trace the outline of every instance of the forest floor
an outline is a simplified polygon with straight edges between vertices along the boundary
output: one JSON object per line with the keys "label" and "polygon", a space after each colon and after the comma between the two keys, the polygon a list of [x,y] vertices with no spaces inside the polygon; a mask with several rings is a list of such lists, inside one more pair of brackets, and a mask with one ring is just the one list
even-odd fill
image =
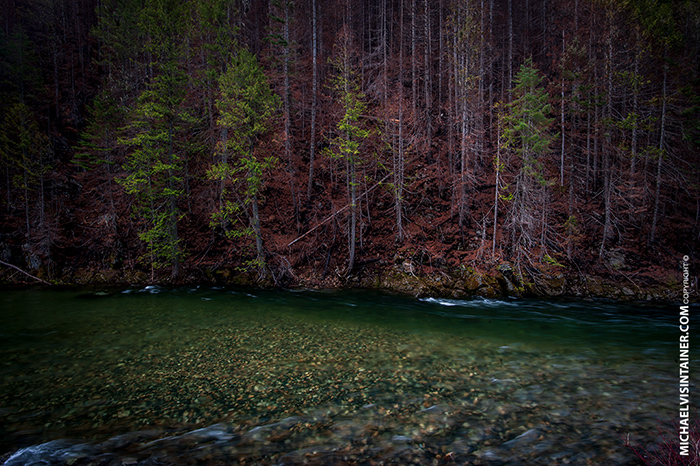
{"label": "forest floor", "polygon": [[[121,208],[109,229],[91,203],[84,203],[70,213],[76,218],[51,243],[49,254],[27,251],[23,244],[20,223],[6,223],[5,230],[18,232],[0,243],[0,259],[50,283],[65,285],[201,284],[205,285],[321,289],[370,288],[422,297],[430,296],[447,298],[550,297],[599,298],[639,301],[679,301],[683,291],[682,259],[693,247],[686,233],[693,231],[692,221],[679,213],[660,226],[660,242],[651,245],[633,238],[645,235],[627,232],[601,252],[599,230],[583,227],[568,251],[553,248],[548,251],[532,250],[520,266],[512,260],[513,253],[500,248],[508,242],[502,221],[494,234],[488,211],[476,209],[487,204],[493,192],[478,191],[473,198],[474,211],[461,227],[448,190],[441,192],[439,170],[425,170],[416,178],[406,199],[414,213],[404,218],[403,238],[398,241],[392,196],[378,189],[364,207],[359,223],[355,264],[351,273],[347,272],[348,256],[346,227],[345,192],[314,196],[310,202],[302,203],[297,216],[280,214],[294,211],[283,180],[276,180],[268,185],[261,216],[268,267],[262,272],[247,265],[252,238],[229,240],[211,230],[206,212],[199,212],[196,205],[183,219],[180,232],[187,253],[176,280],[171,279],[168,268],[152,272],[138,257],[144,250],[126,207]],[[13,268],[0,264],[0,284],[12,286],[36,283],[34,279]],[[698,286],[696,277],[691,276],[690,289],[694,295]],[[79,226],[98,225],[99,231]],[[697,269],[691,252],[691,271]]]}

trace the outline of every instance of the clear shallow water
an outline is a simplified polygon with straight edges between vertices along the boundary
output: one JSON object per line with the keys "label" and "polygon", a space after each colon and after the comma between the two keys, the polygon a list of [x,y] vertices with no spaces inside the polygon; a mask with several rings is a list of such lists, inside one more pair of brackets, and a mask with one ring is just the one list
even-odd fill
{"label": "clear shallow water", "polygon": [[658,430],[677,417],[677,307],[629,305],[601,302],[414,299],[360,290],[341,292],[285,292],[195,288],[146,287],[96,293],[81,291],[8,291],[0,293],[0,459],[7,464],[235,464],[240,463],[283,464],[631,464],[634,457],[624,444],[628,437],[633,443],[658,442]]}

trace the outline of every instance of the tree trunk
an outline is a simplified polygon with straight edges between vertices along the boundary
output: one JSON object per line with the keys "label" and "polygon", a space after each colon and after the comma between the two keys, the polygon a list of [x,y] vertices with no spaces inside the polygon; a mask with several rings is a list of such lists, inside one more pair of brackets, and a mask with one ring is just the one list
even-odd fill
{"label": "tree trunk", "polygon": [[287,169],[290,179],[290,188],[294,214],[296,220],[298,221],[299,217],[298,199],[296,193],[296,171],[292,157],[291,140],[290,76],[290,57],[289,10],[289,2],[284,2],[284,19],[283,30],[284,40],[283,61],[284,83],[284,143],[287,165]]}
{"label": "tree trunk", "polygon": [[317,21],[316,0],[312,0],[312,98],[311,121],[310,147],[309,170],[307,193],[307,200],[310,201],[313,190],[313,183],[315,158],[316,140],[316,121],[318,101],[318,93],[317,89],[318,81],[318,70],[317,57],[318,53],[317,40]]}
{"label": "tree trunk", "polygon": [[411,56],[412,78],[412,111],[413,125],[416,125],[417,121],[417,111],[418,89],[418,77],[416,57],[417,55],[416,19],[417,12],[416,11],[416,0],[412,0],[411,11]]}
{"label": "tree trunk", "polygon": [[478,99],[474,114],[475,118],[475,133],[476,141],[475,145],[476,153],[476,159],[482,167],[485,147],[484,141],[486,136],[486,132],[484,122],[485,96],[485,55],[486,51],[485,42],[485,31],[484,16],[485,12],[484,5],[484,0],[481,0],[479,11],[479,39],[478,58],[479,64],[478,87]]}
{"label": "tree trunk", "polygon": [[[653,217],[649,240],[650,245],[656,241],[656,232],[658,224],[660,207],[662,169],[665,146],[666,117],[667,109],[667,77],[668,65],[664,60],[662,89],[662,109],[660,127],[660,134],[658,156],[656,175],[654,200]],[[664,58],[668,55],[665,49]]]}
{"label": "tree trunk", "polygon": [[349,163],[350,173],[350,184],[351,204],[350,208],[351,212],[351,221],[349,239],[349,260],[347,272],[348,274],[352,272],[355,262],[357,227],[357,207],[356,178],[355,167],[353,163]]}
{"label": "tree trunk", "polygon": [[258,200],[257,195],[251,195],[251,206],[252,214],[251,221],[256,243],[256,251],[257,255],[256,259],[257,265],[262,273],[264,271],[265,261],[265,257],[260,222]]}
{"label": "tree trunk", "polygon": [[[404,136],[403,132],[404,122],[403,108],[404,104],[403,67],[404,48],[403,33],[403,21],[400,21],[399,56],[399,77],[398,126],[398,154],[394,156],[394,164],[393,168],[394,174],[395,208],[396,226],[396,241],[400,243],[404,240],[403,231],[403,188],[404,166]],[[401,7],[401,14],[403,14],[403,7]]]}
{"label": "tree trunk", "polygon": [[171,167],[168,171],[168,187],[171,193],[168,195],[169,215],[169,227],[171,263],[172,267],[171,276],[175,280],[179,274],[179,264],[178,231],[177,224],[178,216],[175,192],[176,191],[174,174],[172,168],[174,161],[174,144],[173,123],[170,122],[168,130],[168,139],[169,145],[168,152],[169,164]]}
{"label": "tree trunk", "polygon": [[426,147],[425,152],[428,157],[430,154],[432,144],[431,139],[432,132],[431,128],[430,101],[430,94],[431,74],[429,61],[430,57],[431,42],[430,31],[430,19],[429,0],[424,0],[424,39],[425,43],[424,52],[424,94],[425,116],[424,128],[425,128]]}
{"label": "tree trunk", "polygon": [[[29,180],[28,182],[29,176],[26,166],[23,171],[24,178],[23,181],[23,185],[25,201],[25,212],[26,228],[26,232],[27,240],[30,241],[31,239],[30,217],[29,208]],[[23,155],[24,159],[26,165],[26,155]],[[26,153],[26,149],[23,148],[23,153]]]}
{"label": "tree trunk", "polygon": [[[604,221],[603,236],[599,255],[602,259],[605,250],[605,246],[612,233],[612,198],[613,184],[611,162],[611,153],[613,150],[611,138],[612,127],[608,127],[606,133],[606,146],[603,151],[604,202]],[[608,36],[607,40],[608,52],[606,59],[607,87],[607,98],[606,109],[608,125],[612,125],[613,114],[612,110],[613,72],[613,37],[612,14],[608,11]]]}
{"label": "tree trunk", "polygon": [[508,101],[510,101],[512,93],[511,91],[513,79],[513,21],[512,4],[512,0],[508,0],[508,62],[507,66],[508,72],[508,79],[506,88],[508,97]]}
{"label": "tree trunk", "polygon": [[[443,12],[444,8],[443,0],[440,0],[438,8],[439,13],[438,34],[438,71],[437,75],[438,79],[437,94],[436,98],[439,105],[443,105],[443,81],[442,81],[444,69],[443,64],[444,56],[443,58],[444,28]],[[442,109],[438,106],[438,114]]]}
{"label": "tree trunk", "polygon": [[636,170],[638,137],[639,99],[639,65],[641,52],[639,49],[640,45],[639,33],[637,33],[635,45],[634,73],[633,82],[633,111],[634,119],[632,128],[631,145],[630,177],[631,177],[633,186],[636,184],[634,179]]}
{"label": "tree trunk", "polygon": [[492,256],[495,260],[496,253],[498,220],[498,213],[500,189],[500,179],[501,165],[500,154],[501,150],[500,137],[500,124],[497,129],[497,149],[495,165],[495,185],[494,208],[493,240],[492,241]]}
{"label": "tree trunk", "polygon": [[[560,165],[560,185],[564,187],[564,177],[565,155],[565,82],[564,76],[562,73],[561,90],[561,99],[560,118],[561,142]],[[566,51],[565,42],[565,31],[562,29],[562,55],[564,55]]]}

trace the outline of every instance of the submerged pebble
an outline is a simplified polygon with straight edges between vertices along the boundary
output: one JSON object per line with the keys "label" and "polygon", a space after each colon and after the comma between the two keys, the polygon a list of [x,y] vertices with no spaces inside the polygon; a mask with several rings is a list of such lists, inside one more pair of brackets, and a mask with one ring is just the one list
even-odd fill
{"label": "submerged pebble", "polygon": [[[1,443],[4,465],[55,464],[85,465],[176,464],[254,464],[263,465],[304,464],[544,464],[626,464],[634,457],[625,447],[620,434],[630,430],[641,442],[650,440],[659,419],[673,415],[658,394],[669,385],[666,367],[648,366],[642,384],[637,365],[600,363],[589,351],[549,350],[520,343],[507,343],[451,334],[424,337],[401,328],[351,321],[308,320],[290,312],[222,313],[217,322],[188,324],[181,333],[178,320],[165,319],[163,310],[147,317],[162,320],[154,325],[132,316],[139,326],[122,328],[101,320],[82,330],[82,345],[67,345],[49,350],[38,346],[4,351],[6,364],[24,368],[0,380],[0,421],[8,435]],[[164,288],[153,287],[100,299],[167,299]],[[202,307],[217,303],[217,294],[187,290]],[[86,439],[78,443],[53,440],[57,436]],[[241,298],[253,303],[260,297],[241,294]]]}

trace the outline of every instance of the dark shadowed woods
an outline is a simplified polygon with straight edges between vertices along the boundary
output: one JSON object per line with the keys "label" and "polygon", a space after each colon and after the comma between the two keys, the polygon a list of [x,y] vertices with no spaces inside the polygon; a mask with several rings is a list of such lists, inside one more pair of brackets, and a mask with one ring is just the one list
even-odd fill
{"label": "dark shadowed woods", "polygon": [[[694,269],[700,231],[700,6],[691,0],[469,0],[341,1],[2,0],[0,40],[0,260],[47,280],[61,282],[207,282],[318,286],[378,286],[416,293],[524,293],[615,294],[656,297],[679,284],[679,260],[687,254]],[[3,265],[3,282],[23,282],[28,276]],[[608,292],[603,283],[615,283],[616,293]]]}

